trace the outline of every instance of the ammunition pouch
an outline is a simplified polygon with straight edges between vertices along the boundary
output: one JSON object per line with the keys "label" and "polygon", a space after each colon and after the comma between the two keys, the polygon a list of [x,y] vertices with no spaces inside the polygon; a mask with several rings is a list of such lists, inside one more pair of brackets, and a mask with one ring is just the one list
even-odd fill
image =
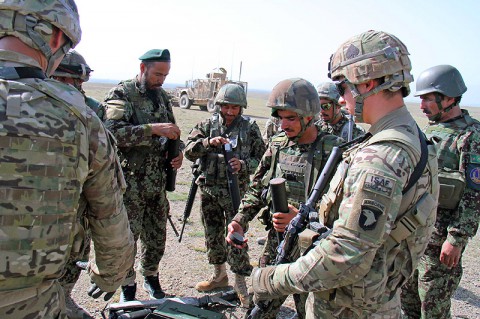
{"label": "ammunition pouch", "polygon": [[450,171],[440,170],[438,176],[440,185],[439,202],[439,208],[448,209],[456,209],[462,197],[465,187],[466,183],[464,175],[457,171]]}
{"label": "ammunition pouch", "polygon": [[398,243],[400,243],[414,232],[419,226],[424,227],[427,225],[427,221],[431,214],[436,211],[436,202],[432,195],[427,192],[420,198],[414,207],[409,210],[395,223],[396,227],[391,231],[390,236],[394,241],[391,245],[395,245]]}
{"label": "ammunition pouch", "polygon": [[298,241],[298,245],[300,250],[300,254],[301,256],[311,249],[314,243],[320,235],[316,232],[312,230],[307,228],[299,234]]}
{"label": "ammunition pouch", "polygon": [[205,186],[213,186],[217,185],[219,181],[227,181],[226,170],[226,166],[224,156],[223,154],[213,153],[208,153],[206,157],[206,161],[204,165],[202,165],[205,178]]}

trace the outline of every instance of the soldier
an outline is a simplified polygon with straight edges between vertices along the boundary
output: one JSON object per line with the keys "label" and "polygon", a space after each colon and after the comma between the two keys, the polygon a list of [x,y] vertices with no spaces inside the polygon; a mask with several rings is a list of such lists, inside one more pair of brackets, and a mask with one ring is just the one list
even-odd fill
{"label": "soldier", "polygon": [[87,64],[83,56],[74,50],[70,50],[62,60],[60,64],[54,72],[52,77],[57,80],[72,85],[84,95],[85,102],[102,120],[104,112],[100,109],[100,102],[92,97],[87,96],[84,91],[82,85],[90,79],[90,73],[94,71]]}
{"label": "soldier", "polygon": [[428,118],[430,125],[424,130],[428,137],[433,137],[438,140],[437,149],[440,186],[440,192],[435,229],[422,258],[412,278],[402,289],[402,308],[405,318],[450,318],[451,298],[458,286],[462,276],[462,254],[470,238],[476,234],[478,228],[480,207],[480,122],[471,118],[468,111],[461,109],[459,104],[463,94],[467,89],[460,73],[455,67],[448,65],[439,65],[428,69],[421,73],[416,83],[416,95],[421,97],[421,108]]}
{"label": "soldier", "polygon": [[[71,293],[75,284],[79,278],[81,269],[76,264],[77,261],[87,262],[90,251],[90,232],[87,228],[87,202],[81,197],[79,206],[77,219],[76,232],[69,259],[65,268],[65,273],[59,281],[65,291],[66,309],[68,318],[72,319],[81,318],[79,319],[92,318],[90,314],[73,300]],[[72,85],[83,94],[86,105],[98,114],[100,102],[91,97],[87,97],[82,87],[82,83],[89,80],[91,70],[83,57],[77,51],[70,49],[53,73],[52,78],[64,83]]]}
{"label": "soldier", "polygon": [[[329,133],[340,137],[347,141],[349,141],[365,134],[365,130],[360,126],[350,122],[350,116],[348,112],[341,109],[340,101],[341,97],[337,90],[336,85],[332,82],[322,82],[317,88],[320,99],[321,113],[320,111],[321,119],[319,123],[322,130]],[[351,134],[349,131],[352,125]],[[352,117],[351,121],[353,121]]]}
{"label": "soldier", "polygon": [[220,88],[214,102],[220,109],[218,113],[196,125],[189,134],[185,155],[189,160],[194,161],[201,159],[200,169],[201,173],[197,180],[201,190],[201,216],[205,231],[205,240],[209,264],[214,264],[214,274],[208,280],[199,282],[195,287],[198,291],[207,291],[228,285],[228,279],[225,264],[226,260],[235,274],[235,283],[234,287],[244,307],[248,307],[249,301],[245,277],[250,275],[252,268],[250,264],[247,250],[235,248],[225,244],[226,227],[236,212],[229,194],[226,173],[226,164],[222,149],[224,144],[231,143],[235,154],[228,164],[233,172],[238,175],[238,184],[241,196],[245,193],[250,177],[258,165],[265,149],[259,128],[255,121],[241,114],[243,109],[247,107],[246,95],[243,87],[238,84],[226,84]]}
{"label": "soldier", "polygon": [[[265,153],[255,173],[251,184],[245,196],[238,212],[229,226],[229,233],[238,232],[243,235],[249,223],[257,214],[259,210],[267,206],[263,211],[262,219],[269,230],[266,243],[259,262],[260,267],[265,267],[274,263],[278,244],[277,232],[283,232],[295,213],[286,214],[282,213],[275,213],[271,211],[271,199],[269,193],[265,199],[262,194],[268,187],[271,178],[282,177],[287,180],[288,198],[288,203],[297,206],[300,202],[304,202],[313,186],[333,147],[341,143],[341,139],[323,132],[318,126],[314,125],[314,115],[319,113],[320,109],[319,98],[314,86],[308,81],[298,78],[294,78],[281,81],[273,88],[266,105],[272,109],[272,116],[279,118],[282,132],[272,137]],[[273,310],[261,318],[274,318],[286,297],[277,299]],[[296,299],[296,306],[301,319],[304,315],[304,300]],[[227,237],[227,241],[231,243],[231,239]],[[239,249],[242,245],[236,245]]]}
{"label": "soldier", "polygon": [[265,130],[263,136],[265,143],[268,143],[270,138],[274,135],[279,134],[277,133],[281,132],[280,122],[278,118],[271,116],[267,121],[265,125]]}
{"label": "soldier", "polygon": [[315,247],[294,263],[254,269],[252,273],[252,284],[256,300],[268,299],[281,295],[310,292],[306,307],[308,318],[400,318],[399,289],[414,271],[433,229],[436,202],[438,198],[437,160],[433,147],[429,147],[404,103],[403,98],[409,94],[409,83],[413,80],[407,48],[398,38],[385,32],[367,31],[346,41],[332,57],[329,66],[331,78],[336,81],[339,92],[345,99],[350,114],[355,114],[357,121],[371,124],[368,135],[369,139],[347,150],[330,183],[326,194],[322,197],[320,215],[328,227],[333,227],[332,232]]}
{"label": "soldier", "polygon": [[[135,78],[121,82],[109,91],[104,99],[105,113],[104,121],[107,127],[114,135],[118,143],[120,160],[127,184],[127,189],[124,199],[135,243],[139,237],[142,243],[140,254],[141,258],[141,272],[144,277],[144,288],[151,298],[161,298],[165,297],[158,278],[158,267],[165,251],[166,235],[166,225],[170,207],[166,195],[166,185],[165,170],[167,165],[171,165],[175,169],[180,168],[183,160],[182,152],[168,164],[166,160],[168,139],[176,140],[180,138],[180,129],[176,124],[169,98],[162,86],[170,70],[170,54],[168,50],[153,49],[140,56],[140,72]],[[122,287],[121,301],[131,301],[135,299],[136,290],[135,271],[132,267]],[[181,144],[182,150],[185,145]]]}
{"label": "soldier", "polygon": [[120,285],[133,262],[133,242],[122,197],[125,184],[111,136],[91,109],[86,106],[82,95],[73,87],[48,78],[67,52],[80,41],[81,33],[77,8],[74,1],[23,1],[5,0],[0,3],[0,85],[2,93],[0,111],[0,164],[1,168],[0,207],[1,248],[0,253],[0,318],[66,318],[64,293],[58,281],[68,260],[72,244],[79,200],[81,196],[89,208],[87,217],[95,248],[95,263],[90,263],[87,269],[93,282],[88,294],[96,298],[106,292],[104,297],[107,301]]}

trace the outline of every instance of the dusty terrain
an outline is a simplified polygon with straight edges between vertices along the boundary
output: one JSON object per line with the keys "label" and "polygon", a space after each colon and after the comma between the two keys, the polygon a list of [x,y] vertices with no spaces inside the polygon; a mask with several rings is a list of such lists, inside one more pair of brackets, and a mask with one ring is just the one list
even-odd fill
{"label": "dusty terrain", "polygon": [[[203,296],[194,289],[196,283],[209,277],[212,271],[212,267],[207,262],[203,237],[203,228],[200,221],[199,208],[199,198],[198,196],[187,224],[182,242],[178,243],[172,228],[168,225],[168,241],[165,255],[160,265],[160,276],[162,286],[167,293],[178,297],[189,296]],[[464,271],[462,282],[454,297],[452,313],[454,318],[480,318],[480,285],[478,274],[477,258],[480,253],[480,240],[478,234],[468,245],[463,261]],[[191,162],[185,160],[177,175],[176,191],[168,194],[171,205],[171,214],[176,227],[180,231],[184,207],[192,177],[190,166]],[[87,296],[86,292],[89,286],[89,280],[84,273],[75,287],[73,294],[78,303],[85,307],[96,318],[101,318],[101,312],[106,306],[107,302],[95,300]],[[197,107],[193,106],[191,110],[173,109],[182,131],[182,139],[184,140],[195,123],[204,118],[208,117],[209,113],[200,111]],[[255,117],[262,130],[268,114],[268,109],[264,108],[266,98],[264,94],[257,93],[253,96],[249,95],[249,107],[245,114]],[[256,243],[256,238],[266,233],[259,222],[255,220],[248,234],[250,249],[251,262],[255,267],[262,247]],[[86,90],[89,95],[101,100],[105,93],[112,85],[87,83]],[[294,313],[293,301],[288,299],[281,311],[280,318],[290,318]],[[227,318],[243,318],[244,310],[239,307],[223,310]],[[142,276],[137,276],[137,299],[148,299],[142,287],[143,281]],[[411,110],[417,117],[421,127],[426,123],[419,112],[412,105]],[[479,118],[480,110],[472,109],[474,116]],[[116,303],[119,298],[119,290],[112,299]],[[229,273],[230,283],[233,284],[233,274]]]}

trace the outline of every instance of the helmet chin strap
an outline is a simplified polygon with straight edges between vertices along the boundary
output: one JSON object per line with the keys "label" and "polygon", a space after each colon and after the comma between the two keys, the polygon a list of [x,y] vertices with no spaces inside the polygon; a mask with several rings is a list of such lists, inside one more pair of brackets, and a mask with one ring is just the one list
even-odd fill
{"label": "helmet chin strap", "polygon": [[437,106],[439,110],[439,112],[434,115],[428,117],[430,123],[438,123],[442,117],[443,113],[447,113],[456,105],[455,101],[451,104],[445,108],[443,108],[441,103],[442,99],[441,94],[437,93],[439,92],[434,92],[435,100]]}
{"label": "helmet chin strap", "polygon": [[396,83],[391,81],[386,81],[380,85],[379,85],[370,91],[363,94],[360,94],[358,90],[356,85],[346,81],[345,83],[349,88],[355,101],[355,119],[357,123],[364,123],[363,113],[364,103],[364,99],[379,92],[388,89]]}
{"label": "helmet chin strap", "polygon": [[[331,123],[336,122],[334,121],[340,117],[341,117],[340,106],[333,102],[332,101],[333,105],[333,116],[331,120],[325,122]],[[336,114],[337,109],[338,111]]]}
{"label": "helmet chin strap", "polygon": [[66,43],[54,53],[52,53],[52,50],[49,44],[44,39],[35,29],[38,24],[38,19],[30,15],[25,17],[25,24],[26,30],[31,39],[37,46],[39,50],[43,53],[47,60],[46,76],[50,77],[54,71],[55,60],[56,61],[68,52],[72,45],[70,41],[66,41]]}
{"label": "helmet chin strap", "polygon": [[299,133],[294,137],[288,139],[296,143],[298,143],[299,139],[303,136],[307,128],[313,124],[313,116],[312,118],[309,122],[305,124],[303,116],[299,116],[300,123],[301,125],[301,129]]}

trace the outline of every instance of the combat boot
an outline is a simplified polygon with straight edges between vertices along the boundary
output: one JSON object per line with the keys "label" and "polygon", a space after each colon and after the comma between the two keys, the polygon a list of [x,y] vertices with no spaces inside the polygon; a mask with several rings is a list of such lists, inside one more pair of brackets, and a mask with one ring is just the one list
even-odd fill
{"label": "combat boot", "polygon": [[162,289],[160,283],[159,284],[158,273],[157,275],[147,276],[144,277],[144,283],[143,287],[147,292],[152,299],[160,299],[165,298],[165,294]]}
{"label": "combat boot", "polygon": [[73,287],[64,286],[65,295],[66,309],[67,318],[72,319],[94,319],[94,317],[89,314],[84,308],[80,306],[75,302],[71,296],[71,292]]}
{"label": "combat boot", "polygon": [[132,285],[122,286],[121,289],[120,302],[133,301],[135,300],[136,288],[136,283]]}
{"label": "combat boot", "polygon": [[246,277],[238,274],[235,274],[235,279],[234,288],[241,303],[241,307],[245,308],[247,309],[251,307],[251,303],[252,299],[249,294],[245,278]]}
{"label": "combat boot", "polygon": [[220,288],[227,287],[228,285],[228,277],[226,271],[226,267],[225,263],[221,264],[218,264],[214,265],[214,274],[206,281],[202,281],[196,284],[195,289],[202,292],[204,291],[208,291],[212,290],[216,288]]}

